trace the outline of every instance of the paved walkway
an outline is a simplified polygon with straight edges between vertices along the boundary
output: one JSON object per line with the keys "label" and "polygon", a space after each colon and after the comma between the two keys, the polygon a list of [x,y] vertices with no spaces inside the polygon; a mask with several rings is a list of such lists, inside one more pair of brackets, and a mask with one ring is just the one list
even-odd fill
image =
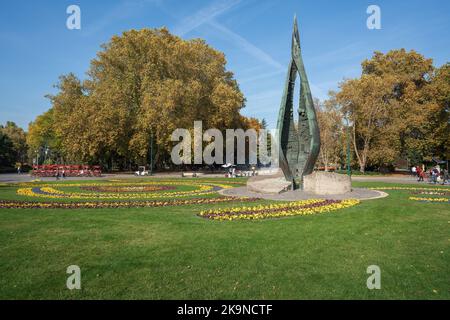
{"label": "paved walkway", "polygon": [[289,191],[278,194],[264,194],[250,191],[245,187],[237,187],[239,188],[225,189],[218,192],[221,194],[227,196],[244,197],[248,197],[265,199],[269,200],[290,201],[294,201],[312,199],[330,199],[335,200],[354,199],[365,200],[381,198],[388,196],[388,194],[384,192],[375,190],[371,190],[362,188],[353,188],[351,192],[343,194],[329,195],[318,195],[302,191],[302,190]]}
{"label": "paved walkway", "polygon": [[374,176],[358,176],[354,175],[356,176],[352,176],[352,181],[373,182],[381,182],[396,183],[419,184],[424,184],[424,182],[418,182],[416,178],[411,176],[399,175]]}
{"label": "paved walkway", "polygon": [[[405,175],[388,175],[386,176],[352,176],[352,181],[377,182],[398,183],[427,185],[427,182],[417,182],[417,179],[413,177]],[[61,180],[97,180],[120,179],[139,179],[145,177],[137,177],[130,173],[126,174],[120,173],[122,174],[104,174],[100,177],[68,177]],[[28,182],[36,179],[36,177],[32,177],[28,174],[20,174],[13,173],[9,174],[0,174],[0,182],[12,182],[10,183],[19,182]],[[181,177],[181,172],[171,172],[169,173],[156,173],[151,177],[158,178],[177,178]],[[220,173],[208,174],[210,173],[199,176],[199,178],[223,178],[225,173]],[[55,181],[55,177],[39,178],[43,181]],[[188,179],[191,177],[186,177],[184,178]]]}
{"label": "paved walkway", "polygon": [[[29,182],[33,180],[35,180],[38,178],[28,175],[30,174],[0,174],[0,182],[7,183],[5,182],[10,183]],[[64,179],[61,179],[61,181],[68,180],[98,180],[109,179],[113,177],[115,177],[115,175],[104,175],[101,177],[68,177]],[[56,177],[41,177],[43,178],[39,178],[39,180],[44,181],[56,181]]]}
{"label": "paved walkway", "polygon": [[[352,181],[373,182],[397,183],[402,184],[408,184],[429,185],[435,185],[426,181],[418,182],[416,177],[409,176],[405,175],[389,175],[387,176],[352,176]],[[448,183],[444,185],[449,185]]]}
{"label": "paved walkway", "polygon": [[[127,174],[119,173],[121,174],[104,174],[100,177],[71,177],[61,178],[60,181],[72,181],[95,180],[123,179],[143,179],[151,177],[149,176],[141,177],[135,176],[131,173]],[[20,174],[12,173],[10,174],[0,174],[0,182],[6,183],[10,183],[29,182],[38,178],[31,176],[28,174]],[[151,176],[153,178],[181,178],[181,172],[173,172],[169,173],[157,173]],[[224,178],[224,173],[218,173],[216,174],[205,174],[201,175],[197,178],[188,177],[184,177],[184,179],[216,178]],[[56,181],[56,177],[42,177],[38,179],[45,182],[48,181]]]}

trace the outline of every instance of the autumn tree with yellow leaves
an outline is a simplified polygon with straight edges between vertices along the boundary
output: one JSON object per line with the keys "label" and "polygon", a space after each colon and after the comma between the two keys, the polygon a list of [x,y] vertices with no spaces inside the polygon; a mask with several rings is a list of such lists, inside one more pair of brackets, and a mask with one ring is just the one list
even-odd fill
{"label": "autumn tree with yellow leaves", "polygon": [[397,158],[408,158],[413,165],[423,161],[429,161],[434,157],[444,159],[448,157],[449,149],[450,123],[449,119],[450,87],[450,72],[449,63],[439,68],[435,68],[431,59],[427,59],[415,51],[408,52],[402,49],[391,51],[385,54],[376,51],[372,58],[362,63],[362,74],[360,78],[346,80],[340,86],[340,90],[335,97],[340,105],[343,116],[348,116],[352,124],[352,146],[361,172],[364,172],[367,166],[379,167],[392,165]]}
{"label": "autumn tree with yellow leaves", "polygon": [[336,101],[335,92],[331,91],[327,100],[322,103],[317,99],[315,99],[315,105],[317,118],[320,130],[321,147],[318,162],[318,166],[323,167],[325,171],[328,171],[330,166],[336,169],[343,166],[345,163],[343,156],[345,153],[343,149],[345,136],[344,125],[340,108]]}
{"label": "autumn tree with yellow leaves", "polygon": [[[57,85],[58,93],[49,97],[53,106],[30,124],[27,139],[30,154],[45,146],[51,149],[58,162],[99,163],[109,168],[113,162],[124,168],[132,164],[149,164],[150,145],[153,145],[154,162],[161,166],[170,163],[170,154],[173,144],[170,140],[171,134],[176,128],[192,129],[194,121],[201,120],[204,128],[216,128],[222,131],[228,128],[259,129],[262,125],[258,120],[242,116],[239,111],[245,106],[245,99],[232,73],[226,69],[226,60],[224,54],[212,48],[200,39],[186,41],[169,33],[166,28],[128,31],[111,39],[91,62],[87,79],[82,81],[72,74],[61,76]],[[344,119],[348,119],[350,123],[352,157],[362,173],[368,168],[391,166],[398,158],[408,158],[412,164],[437,158],[449,158],[450,114],[450,63],[436,69],[431,60],[414,51],[399,49],[385,53],[375,52],[373,58],[363,61],[361,77],[343,81],[338,91],[318,109],[318,119],[321,130],[322,148],[319,160],[324,167],[346,163],[346,127]]]}
{"label": "autumn tree with yellow leaves", "polygon": [[65,162],[99,162],[106,165],[113,160],[120,163],[124,167],[130,163],[148,163],[151,138],[155,149],[155,162],[161,164],[168,161],[172,144],[170,140],[171,133],[177,128],[192,128],[195,120],[203,120],[203,128],[244,128],[255,125],[253,120],[243,117],[240,113],[245,101],[232,72],[226,70],[226,60],[224,54],[208,46],[203,40],[197,39],[187,41],[172,35],[166,28],[134,30],[125,32],[120,36],[114,36],[102,49],[92,61],[88,73],[88,79],[81,81],[71,74],[61,77],[57,86],[59,91],[55,96],[49,96],[53,108],[30,125],[30,143],[35,145],[43,143],[44,135],[51,132],[52,144],[60,150]]}

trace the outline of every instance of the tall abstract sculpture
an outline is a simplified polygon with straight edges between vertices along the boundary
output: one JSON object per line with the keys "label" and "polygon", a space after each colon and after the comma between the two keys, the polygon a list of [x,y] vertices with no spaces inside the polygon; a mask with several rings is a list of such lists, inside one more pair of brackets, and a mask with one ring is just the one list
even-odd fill
{"label": "tall abstract sculpture", "polygon": [[[291,60],[289,64],[287,77],[284,91],[280,107],[277,127],[279,135],[279,144],[280,148],[279,157],[279,164],[283,172],[286,179],[292,183],[292,189],[298,189],[303,187],[303,176],[307,175],[312,173],[320,150],[320,134],[313,101],[303,62],[301,52],[299,35],[296,17],[294,17],[294,28],[292,37]],[[298,114],[298,123],[296,124],[294,120],[294,110],[293,106],[295,83],[297,72],[300,78],[300,94]]]}

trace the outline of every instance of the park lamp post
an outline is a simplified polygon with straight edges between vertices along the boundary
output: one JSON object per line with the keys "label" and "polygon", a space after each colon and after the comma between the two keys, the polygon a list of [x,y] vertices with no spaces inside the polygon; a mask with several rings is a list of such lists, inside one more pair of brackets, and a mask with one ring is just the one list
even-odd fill
{"label": "park lamp post", "polygon": [[351,163],[350,140],[350,128],[349,111],[345,112],[346,127],[346,131],[347,153],[347,173],[350,178],[351,176]]}
{"label": "park lamp post", "polygon": [[46,162],[47,158],[47,157],[49,150],[48,146],[47,145],[44,149],[45,156],[44,159],[44,164]]}
{"label": "park lamp post", "polygon": [[151,130],[150,135],[150,170],[149,175],[152,176],[153,170],[153,130]]}

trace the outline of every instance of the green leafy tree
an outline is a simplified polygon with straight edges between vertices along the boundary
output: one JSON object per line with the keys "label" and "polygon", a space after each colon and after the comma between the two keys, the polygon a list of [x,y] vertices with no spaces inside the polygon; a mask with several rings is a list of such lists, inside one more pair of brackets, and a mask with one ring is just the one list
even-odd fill
{"label": "green leafy tree", "polygon": [[7,135],[5,135],[1,130],[0,133],[0,167],[12,167],[14,164],[14,147],[12,142]]}
{"label": "green leafy tree", "polygon": [[13,153],[12,155],[14,159],[12,160],[23,163],[26,162],[27,155],[27,151],[26,134],[24,130],[16,125],[14,122],[8,121],[4,126],[0,126],[1,132],[9,138],[13,145]]}
{"label": "green leafy tree", "polygon": [[28,153],[29,159],[36,159],[36,157],[40,158],[40,155],[42,155],[42,151],[47,148],[51,151],[56,151],[61,149],[61,143],[56,134],[54,128],[54,112],[53,108],[42,114],[38,116],[34,121],[29,124],[27,137]]}

